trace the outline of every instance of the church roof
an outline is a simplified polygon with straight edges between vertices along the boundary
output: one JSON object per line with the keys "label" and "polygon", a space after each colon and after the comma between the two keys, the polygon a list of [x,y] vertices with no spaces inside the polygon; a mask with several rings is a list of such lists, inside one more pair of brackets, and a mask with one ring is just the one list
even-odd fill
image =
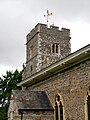
{"label": "church roof", "polygon": [[40,71],[29,77],[25,80],[22,80],[19,84],[18,82],[17,86],[26,86],[24,87],[32,85],[38,82],[42,81],[47,78],[53,75],[66,69],[75,65],[84,61],[88,59],[90,59],[90,44],[88,44],[88,45],[76,51],[77,52],[72,53],[66,57],[58,61],[53,64],[52,64],[49,66],[45,68]]}
{"label": "church roof", "polygon": [[21,90],[13,90],[12,93],[13,99],[17,105],[19,111],[20,110],[49,110],[53,111],[53,108],[49,100],[49,99],[44,91],[35,91]]}

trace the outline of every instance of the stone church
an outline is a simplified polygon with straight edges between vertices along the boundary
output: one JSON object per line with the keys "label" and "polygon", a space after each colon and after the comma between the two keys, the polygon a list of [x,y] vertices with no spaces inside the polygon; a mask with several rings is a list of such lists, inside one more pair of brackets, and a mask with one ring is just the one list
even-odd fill
{"label": "stone church", "polygon": [[[22,90],[14,90],[12,91],[10,103],[8,111],[8,120],[90,120],[90,44],[80,49],[73,53],[71,53],[71,47],[70,38],[71,40],[70,34],[70,30],[65,28],[59,29],[59,27],[55,26],[50,26],[48,29],[47,25],[39,23],[31,31],[26,37],[26,65],[24,69],[23,76],[23,80],[19,83],[16,85],[22,87]],[[76,41],[77,43],[78,45],[78,41]]]}

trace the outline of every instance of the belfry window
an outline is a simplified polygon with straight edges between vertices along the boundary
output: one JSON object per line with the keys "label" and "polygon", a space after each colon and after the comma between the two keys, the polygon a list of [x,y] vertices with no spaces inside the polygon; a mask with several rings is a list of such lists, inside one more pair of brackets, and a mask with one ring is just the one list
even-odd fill
{"label": "belfry window", "polygon": [[54,43],[52,46],[52,53],[57,53],[57,55],[60,51],[60,48],[58,43]]}
{"label": "belfry window", "polygon": [[60,45],[56,44],[56,53],[59,53],[59,46]]}
{"label": "belfry window", "polygon": [[63,106],[59,95],[57,93],[55,101],[55,120],[63,120]]}
{"label": "belfry window", "polygon": [[88,95],[87,100],[87,104],[88,116],[88,120],[90,120],[90,95]]}

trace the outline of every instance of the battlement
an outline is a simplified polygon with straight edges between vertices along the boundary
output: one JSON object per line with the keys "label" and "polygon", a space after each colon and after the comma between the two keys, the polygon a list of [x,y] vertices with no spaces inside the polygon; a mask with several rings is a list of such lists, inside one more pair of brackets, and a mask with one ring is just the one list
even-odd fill
{"label": "battlement", "polygon": [[56,34],[54,35],[59,34],[61,34],[62,37],[62,35],[67,36],[65,35],[69,36],[70,34],[70,29],[65,28],[61,28],[61,29],[60,31],[59,27],[52,25],[51,25],[49,29],[46,24],[38,23],[30,32],[27,36],[27,43],[30,39],[31,41],[31,38],[35,36],[37,34],[41,32],[43,33],[52,34]]}
{"label": "battlement", "polygon": [[66,28],[63,28],[59,29],[59,27],[52,25],[51,24],[49,28],[46,24],[44,24],[38,23],[30,32],[27,36],[26,47],[26,67],[25,71],[27,71],[22,75],[25,77],[31,76],[31,75],[36,73],[37,72],[59,60],[67,56],[71,53],[70,34],[70,30]]}

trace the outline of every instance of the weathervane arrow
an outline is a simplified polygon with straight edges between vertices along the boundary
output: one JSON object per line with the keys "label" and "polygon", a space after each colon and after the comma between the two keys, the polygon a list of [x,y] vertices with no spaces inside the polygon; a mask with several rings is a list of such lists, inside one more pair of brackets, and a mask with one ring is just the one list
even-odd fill
{"label": "weathervane arrow", "polygon": [[54,15],[51,13],[50,14],[48,9],[47,11],[47,15],[45,15],[43,16],[47,18],[47,25],[48,27],[48,22],[49,16],[50,16]]}

